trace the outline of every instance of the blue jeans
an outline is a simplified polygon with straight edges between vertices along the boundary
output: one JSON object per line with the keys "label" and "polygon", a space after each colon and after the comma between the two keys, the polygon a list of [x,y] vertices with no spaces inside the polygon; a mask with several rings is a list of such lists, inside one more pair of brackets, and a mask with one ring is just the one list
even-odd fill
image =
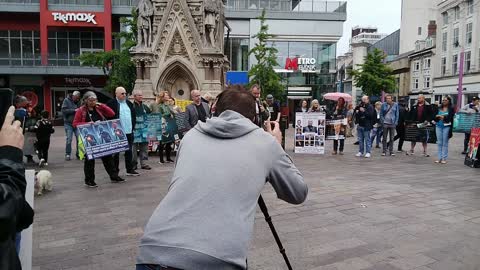
{"label": "blue jeans", "polygon": [[16,249],[17,254],[20,254],[21,238],[21,232],[17,232],[19,233],[16,233],[16,237],[15,241]]}
{"label": "blue jeans", "polygon": [[[77,138],[77,134],[76,129],[71,125],[73,124],[65,123],[66,144],[66,149],[65,151],[66,155],[71,155],[72,147],[72,141],[74,135],[75,137],[75,141],[78,145]],[[77,156],[78,154],[78,146],[77,148]]]}
{"label": "blue jeans", "polygon": [[448,150],[449,132],[451,127],[449,126],[438,126],[436,127],[436,131],[438,150],[438,160],[444,160],[446,161],[448,157]]}
{"label": "blue jeans", "polygon": [[371,153],[371,145],[370,132],[371,130],[364,127],[358,126],[357,130],[357,134],[359,143],[359,152],[363,154],[367,153]]}
{"label": "blue jeans", "polygon": [[382,138],[383,132],[383,128],[381,127],[377,127],[379,128],[373,128],[372,131],[371,129],[370,140],[372,146],[375,139],[376,137],[376,145],[379,146]]}

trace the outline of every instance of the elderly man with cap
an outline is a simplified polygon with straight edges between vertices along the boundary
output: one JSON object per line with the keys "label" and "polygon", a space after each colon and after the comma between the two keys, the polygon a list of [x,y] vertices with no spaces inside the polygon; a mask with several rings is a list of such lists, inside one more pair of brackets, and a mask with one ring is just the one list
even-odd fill
{"label": "elderly man with cap", "polygon": [[268,94],[266,98],[266,102],[268,105],[268,110],[270,114],[270,118],[272,122],[273,121],[279,122],[281,117],[280,106],[278,102],[276,102],[273,96],[274,95]]}
{"label": "elderly man with cap", "polygon": [[[110,100],[107,104],[115,113],[114,119],[119,119],[121,123],[128,140],[129,145],[129,149],[125,153],[125,158],[126,176],[139,176],[140,174],[134,170],[133,156],[132,149],[134,138],[133,132],[135,128],[136,120],[136,115],[135,111],[134,106],[127,98],[127,93],[124,87],[116,87],[115,93],[116,97]],[[119,153],[114,154],[114,158],[115,168],[119,173]]]}
{"label": "elderly man with cap", "polygon": [[[66,159],[67,161],[71,160],[72,143],[72,139],[75,133],[75,141],[77,141],[77,134],[76,130],[73,126],[73,121],[76,111],[79,107],[79,101],[81,95],[79,91],[74,91],[73,94],[68,95],[68,97],[64,99],[61,109],[63,117],[66,137],[65,161]],[[78,148],[76,154],[78,159]]]}

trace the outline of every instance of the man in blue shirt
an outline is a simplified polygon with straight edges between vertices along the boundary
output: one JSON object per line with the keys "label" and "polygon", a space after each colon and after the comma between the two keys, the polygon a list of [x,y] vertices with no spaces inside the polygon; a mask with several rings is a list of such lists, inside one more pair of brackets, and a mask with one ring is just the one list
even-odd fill
{"label": "man in blue shirt", "polygon": [[[140,174],[134,170],[132,154],[132,147],[134,138],[133,133],[136,117],[134,108],[132,103],[127,100],[127,93],[124,87],[117,87],[115,91],[116,98],[109,101],[107,104],[115,113],[115,119],[119,119],[121,124],[127,137],[129,145],[129,149],[125,153],[125,165],[127,173],[125,174],[128,176],[139,176]],[[115,168],[119,173],[119,155],[118,153],[113,156],[114,158]]]}

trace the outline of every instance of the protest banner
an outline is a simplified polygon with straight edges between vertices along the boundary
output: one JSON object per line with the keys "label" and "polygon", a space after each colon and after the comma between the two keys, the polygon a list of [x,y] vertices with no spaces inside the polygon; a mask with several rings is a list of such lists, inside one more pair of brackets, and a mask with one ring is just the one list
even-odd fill
{"label": "protest banner", "polygon": [[161,113],[154,113],[146,115],[145,128],[146,135],[147,141],[161,141],[162,139],[162,126],[163,118]]}
{"label": "protest banner", "polygon": [[466,155],[464,164],[467,166],[471,167],[478,168],[480,167],[480,154],[479,150],[480,140],[480,128],[472,128],[471,131],[470,138],[468,146],[467,155]]}
{"label": "protest banner", "polygon": [[115,120],[101,121],[78,126],[79,136],[81,139],[85,148],[86,156],[88,160],[99,158],[128,150],[129,148],[127,137],[121,124],[120,120],[116,119]]}
{"label": "protest banner", "polygon": [[183,113],[184,112],[186,111],[186,107],[193,102],[190,100],[176,100],[175,105],[179,107]]}
{"label": "protest banner", "polygon": [[180,112],[182,113],[178,113],[175,115],[177,127],[179,133],[182,134],[188,131],[189,126],[186,112]]}
{"label": "protest banner", "polygon": [[437,141],[436,136],[435,126],[433,125],[425,125],[424,123],[420,123],[408,121],[406,121],[405,129],[406,131],[405,141],[428,143],[432,144],[436,144]]}
{"label": "protest banner", "polygon": [[162,143],[170,143],[179,140],[178,129],[176,121],[174,117],[170,117],[172,118],[163,118],[162,125]]}
{"label": "protest banner", "polygon": [[295,138],[295,153],[316,154],[325,154],[325,127],[326,122],[324,113],[296,113]]}
{"label": "protest banner", "polygon": [[347,123],[347,118],[341,118],[339,119],[332,119],[326,120],[326,135],[325,135],[327,140],[336,140],[345,139],[346,135],[347,126],[348,122]]}

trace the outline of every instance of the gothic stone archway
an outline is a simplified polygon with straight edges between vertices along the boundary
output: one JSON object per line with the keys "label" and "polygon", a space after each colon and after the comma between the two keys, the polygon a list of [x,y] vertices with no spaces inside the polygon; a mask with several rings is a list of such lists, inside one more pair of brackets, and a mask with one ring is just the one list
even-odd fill
{"label": "gothic stone archway", "polygon": [[185,64],[179,61],[176,61],[172,63],[163,71],[156,88],[157,92],[164,90],[169,92],[171,96],[175,98],[175,99],[190,100],[190,92],[195,89],[199,89],[199,84],[197,78]]}

